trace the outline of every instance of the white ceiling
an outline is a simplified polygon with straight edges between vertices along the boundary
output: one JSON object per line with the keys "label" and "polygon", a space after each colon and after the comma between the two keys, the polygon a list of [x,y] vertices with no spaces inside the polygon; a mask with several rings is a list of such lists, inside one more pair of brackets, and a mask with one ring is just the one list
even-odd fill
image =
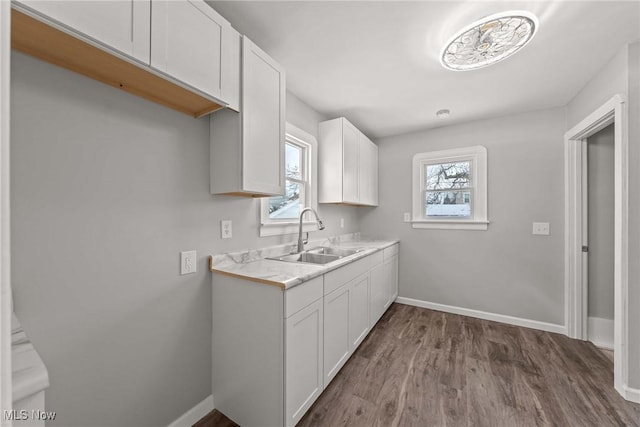
{"label": "white ceiling", "polygon": [[[355,1],[209,1],[236,29],[250,38],[286,68],[288,89],[316,110],[330,117],[345,116],[364,132],[374,138],[473,120],[565,105],[626,43],[640,38],[640,1],[538,1],[522,2],[500,1],[440,1]],[[531,43],[511,58],[481,70],[459,72],[444,70],[439,61],[439,54],[447,40],[462,27],[482,17],[507,10],[528,10],[539,17],[539,30]],[[443,108],[451,109],[448,119],[437,119],[434,112]]]}

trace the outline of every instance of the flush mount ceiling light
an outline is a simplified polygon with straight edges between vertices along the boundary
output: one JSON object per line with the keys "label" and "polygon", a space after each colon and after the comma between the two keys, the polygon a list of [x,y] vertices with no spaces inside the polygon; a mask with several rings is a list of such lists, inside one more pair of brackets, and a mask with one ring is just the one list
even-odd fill
{"label": "flush mount ceiling light", "polygon": [[509,11],[486,17],[469,25],[455,35],[446,46],[441,55],[441,63],[446,68],[459,71],[477,69],[490,65],[507,58],[527,44],[533,37],[538,27],[538,21],[535,15],[525,11]]}

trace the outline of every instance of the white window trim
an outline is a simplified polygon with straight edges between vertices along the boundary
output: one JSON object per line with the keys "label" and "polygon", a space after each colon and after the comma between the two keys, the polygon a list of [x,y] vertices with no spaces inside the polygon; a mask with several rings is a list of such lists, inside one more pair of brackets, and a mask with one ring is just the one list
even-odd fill
{"label": "white window trim", "polygon": [[[317,141],[314,136],[287,122],[285,139],[294,143],[308,146],[308,158],[307,165],[310,185],[305,194],[305,198],[309,203],[303,207],[311,206],[316,212],[318,208],[317,197],[317,187],[318,183],[317,174]],[[269,197],[262,198],[259,205],[260,229],[260,237],[272,236],[298,233],[299,224],[298,220],[271,220],[268,216],[268,203]],[[303,232],[309,232],[318,230],[317,222],[312,220],[305,220],[303,223]]]}
{"label": "white window trim", "polygon": [[[487,152],[485,147],[480,145],[469,147],[415,154],[413,158],[412,215],[412,227],[416,229],[447,229],[470,230],[487,230],[489,222],[487,215]],[[457,162],[456,161],[472,160],[473,164],[472,170],[473,196],[473,217],[457,219],[453,218],[437,219],[425,219],[422,214],[423,209],[422,188],[424,169],[423,165],[427,164]]]}

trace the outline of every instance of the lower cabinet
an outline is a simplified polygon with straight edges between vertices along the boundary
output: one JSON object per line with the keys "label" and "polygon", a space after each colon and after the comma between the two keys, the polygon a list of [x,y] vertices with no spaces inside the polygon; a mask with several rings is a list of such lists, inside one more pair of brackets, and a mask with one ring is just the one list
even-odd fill
{"label": "lower cabinet", "polygon": [[325,385],[329,383],[348,359],[351,347],[350,343],[349,328],[351,290],[347,283],[324,297],[324,302],[325,315],[324,328],[325,345],[324,348],[324,379]]}
{"label": "lower cabinet", "polygon": [[383,312],[394,302],[398,295],[398,256],[394,255],[389,260],[385,260],[383,273],[384,281],[384,301]]}
{"label": "lower cabinet", "polygon": [[386,275],[385,264],[381,263],[372,268],[370,275],[370,327],[373,327],[382,316],[387,306],[387,297],[388,287],[386,283]]}
{"label": "lower cabinet", "polygon": [[367,336],[370,330],[369,318],[370,308],[370,275],[367,273],[350,282],[350,300],[349,321],[350,351],[353,352]]}
{"label": "lower cabinet", "polygon": [[285,320],[285,425],[294,425],[299,421],[323,390],[323,332],[324,306],[321,298],[306,307]]}
{"label": "lower cabinet", "polygon": [[287,290],[235,277],[214,273],[212,284],[213,321],[212,350],[212,394],[217,409],[242,426],[295,426],[361,343],[397,295],[398,248],[396,244]]}

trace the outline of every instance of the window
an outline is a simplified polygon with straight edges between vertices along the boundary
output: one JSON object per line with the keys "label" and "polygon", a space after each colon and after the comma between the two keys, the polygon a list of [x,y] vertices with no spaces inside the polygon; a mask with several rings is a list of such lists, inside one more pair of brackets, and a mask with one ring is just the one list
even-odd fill
{"label": "window", "polygon": [[487,188],[486,149],[482,146],[464,148],[416,154],[413,159],[413,207],[412,228],[462,229],[475,230],[486,230],[488,225],[487,216]]}
{"label": "window", "polygon": [[[287,122],[285,145],[285,195],[261,199],[260,208],[261,221],[260,236],[267,236],[298,233],[300,211],[306,207],[311,207],[317,210],[317,155],[317,140],[312,136]],[[313,221],[303,221],[303,231],[312,231],[317,230],[317,223]]]}

